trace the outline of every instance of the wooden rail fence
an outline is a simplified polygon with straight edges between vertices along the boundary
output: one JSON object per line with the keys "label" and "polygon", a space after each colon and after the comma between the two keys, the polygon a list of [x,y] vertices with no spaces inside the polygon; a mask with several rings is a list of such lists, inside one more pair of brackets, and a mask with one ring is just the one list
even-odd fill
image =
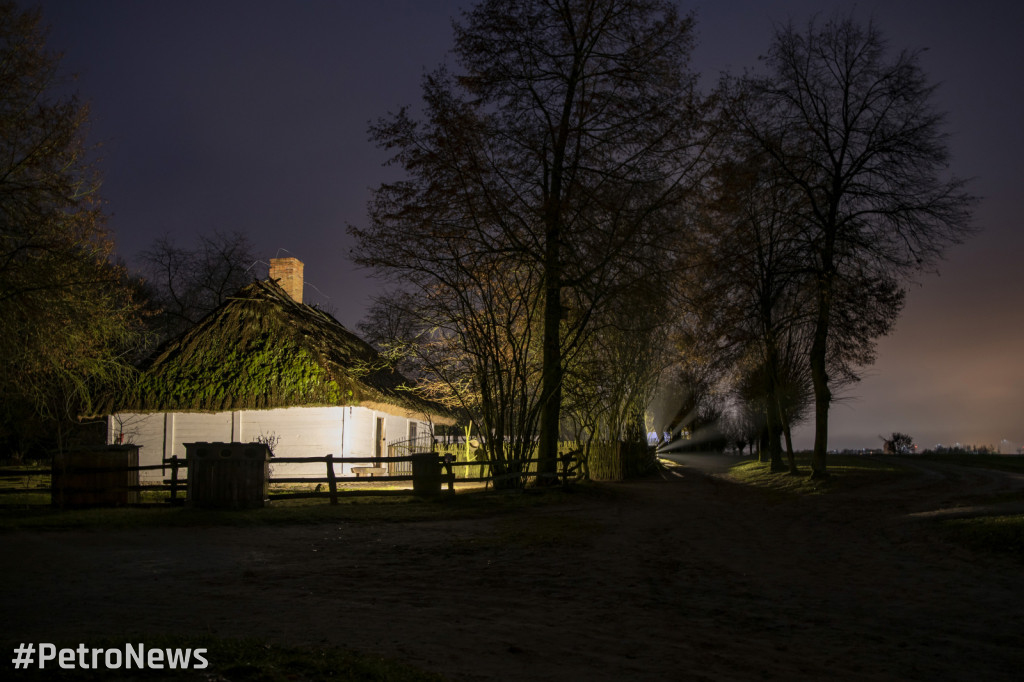
{"label": "wooden rail fence", "polygon": [[[457,461],[453,455],[433,452],[391,457],[376,457],[340,458],[330,454],[318,457],[272,457],[270,465],[324,463],[325,477],[269,476],[269,485],[302,483],[317,487],[314,491],[272,492],[269,499],[288,499],[326,497],[335,505],[341,496],[416,494],[417,474],[375,475],[370,478],[355,476],[339,476],[334,469],[337,464],[367,464],[375,467],[394,463],[413,464],[414,472],[417,457],[434,469],[431,484],[436,483],[438,493],[443,483],[452,492],[456,481],[455,470],[464,467],[479,467],[482,463],[475,461]],[[54,506],[64,506],[61,502],[76,493],[101,493],[107,488],[82,485],[83,477],[101,477],[108,474],[130,474],[144,471],[169,470],[169,476],[159,484],[119,483],[116,490],[137,494],[143,492],[168,492],[166,502],[173,505],[185,503],[188,487],[188,459],[174,456],[162,464],[127,466],[70,466],[65,464],[45,470],[0,469],[0,480],[50,477],[50,486],[20,487],[0,486],[0,495],[48,494]],[[458,483],[482,483],[488,485],[515,478],[553,478],[562,485],[567,485],[580,476],[579,451],[573,451],[558,457],[555,472],[539,473],[530,466],[542,462],[538,459],[525,460],[515,463],[524,470],[479,476],[458,477]],[[364,486],[339,490],[339,486],[350,483],[375,484],[393,482],[413,482],[413,489],[383,489]],[[61,485],[53,485],[56,480],[62,481]]]}

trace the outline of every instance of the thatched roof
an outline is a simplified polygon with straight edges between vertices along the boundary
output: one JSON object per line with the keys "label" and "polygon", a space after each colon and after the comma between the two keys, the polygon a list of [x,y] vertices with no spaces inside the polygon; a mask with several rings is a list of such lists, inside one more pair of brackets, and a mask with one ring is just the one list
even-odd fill
{"label": "thatched roof", "polygon": [[423,418],[426,412],[436,421],[451,422],[448,410],[411,392],[403,376],[383,366],[378,352],[322,310],[295,302],[275,280],[255,281],[237,293],[184,334],[162,347],[142,368],[136,389],[116,406],[117,411],[217,411],[305,406],[365,405],[397,414]]}

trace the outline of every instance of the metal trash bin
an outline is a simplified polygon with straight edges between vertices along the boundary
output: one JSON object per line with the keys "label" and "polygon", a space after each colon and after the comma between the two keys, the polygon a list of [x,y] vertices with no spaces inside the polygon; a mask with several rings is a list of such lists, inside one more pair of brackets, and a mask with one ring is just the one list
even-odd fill
{"label": "metal trash bin", "polygon": [[263,507],[268,503],[270,449],[265,443],[202,443],[185,443],[187,463],[187,505],[201,508],[242,509]]}

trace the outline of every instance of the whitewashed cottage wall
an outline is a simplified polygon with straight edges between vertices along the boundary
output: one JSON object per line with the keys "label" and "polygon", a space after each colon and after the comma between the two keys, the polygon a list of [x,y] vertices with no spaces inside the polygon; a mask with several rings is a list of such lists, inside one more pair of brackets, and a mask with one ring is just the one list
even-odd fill
{"label": "whitewashed cottage wall", "polygon": [[[212,413],[177,412],[173,413],[120,413],[108,417],[107,443],[131,443],[140,446],[140,465],[160,464],[175,455],[183,459],[185,455],[184,442],[252,442],[269,439],[275,442],[275,455],[282,457],[321,457],[329,453],[344,458],[374,456],[377,418],[384,418],[386,442],[404,441],[409,431],[410,419],[359,406],[340,407],[298,407],[263,410],[246,410]],[[282,464],[273,464],[273,475],[321,477],[326,475],[325,466],[318,464]],[[165,473],[158,470],[140,472],[143,481],[161,480]],[[363,464],[342,463],[335,471],[342,476],[352,476],[352,466],[367,466]],[[417,421],[417,432],[424,435],[430,427],[424,422]]]}
{"label": "whitewashed cottage wall", "polygon": [[347,407],[347,425],[350,426],[346,439],[344,456],[349,457],[367,457],[373,455],[374,430],[376,415],[372,410],[358,407]]}

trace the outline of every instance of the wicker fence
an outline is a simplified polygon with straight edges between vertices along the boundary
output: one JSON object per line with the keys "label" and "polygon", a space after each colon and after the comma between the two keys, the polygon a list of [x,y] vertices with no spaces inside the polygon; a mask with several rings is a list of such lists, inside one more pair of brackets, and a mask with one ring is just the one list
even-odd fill
{"label": "wicker fence", "polygon": [[643,443],[625,443],[612,441],[591,443],[583,457],[583,467],[591,480],[600,481],[619,481],[644,475],[653,470],[656,465],[655,448]]}

